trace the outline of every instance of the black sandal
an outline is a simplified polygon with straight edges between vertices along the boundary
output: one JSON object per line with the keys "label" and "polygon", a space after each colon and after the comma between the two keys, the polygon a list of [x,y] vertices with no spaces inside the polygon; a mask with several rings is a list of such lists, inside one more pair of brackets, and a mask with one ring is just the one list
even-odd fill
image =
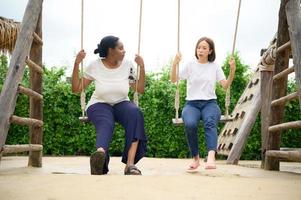
{"label": "black sandal", "polygon": [[129,165],[131,166],[128,166],[124,172],[124,175],[142,175],[141,171],[134,165]]}
{"label": "black sandal", "polygon": [[105,161],[105,157],[106,157],[104,152],[101,151],[97,151],[93,153],[90,158],[90,165],[91,175],[102,175],[103,173],[103,169]]}

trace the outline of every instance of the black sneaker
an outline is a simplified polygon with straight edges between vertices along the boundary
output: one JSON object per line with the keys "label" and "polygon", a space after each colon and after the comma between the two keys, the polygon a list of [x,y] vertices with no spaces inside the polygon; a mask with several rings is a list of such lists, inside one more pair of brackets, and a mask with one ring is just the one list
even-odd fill
{"label": "black sneaker", "polygon": [[93,153],[90,158],[90,163],[91,175],[102,175],[103,173],[103,168],[105,161],[105,153],[100,151],[97,151]]}

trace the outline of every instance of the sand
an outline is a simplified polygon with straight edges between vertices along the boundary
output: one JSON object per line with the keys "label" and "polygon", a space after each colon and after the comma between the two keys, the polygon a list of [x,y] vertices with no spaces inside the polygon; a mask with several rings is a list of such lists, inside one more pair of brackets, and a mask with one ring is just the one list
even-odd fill
{"label": "sand", "polygon": [[101,176],[91,176],[89,170],[89,157],[43,157],[43,168],[37,168],[27,167],[27,157],[2,157],[0,165],[0,200],[7,200],[78,200],[100,199],[103,200],[123,200],[131,199],[152,200],[156,199],[169,200],[197,200],[201,199],[218,200],[244,200],[249,199],[278,200],[301,200],[301,163],[281,163],[281,172],[261,170],[259,161],[242,161],[237,165],[226,165],[224,161],[218,161],[217,170],[205,170],[201,167],[197,173],[191,174],[186,172],[185,170],[190,162],[188,159],[167,159],[145,158],[139,162],[138,166],[141,170],[144,176],[124,176],[123,171],[124,165],[120,162],[121,158],[115,157],[111,158],[110,169],[109,175]]}

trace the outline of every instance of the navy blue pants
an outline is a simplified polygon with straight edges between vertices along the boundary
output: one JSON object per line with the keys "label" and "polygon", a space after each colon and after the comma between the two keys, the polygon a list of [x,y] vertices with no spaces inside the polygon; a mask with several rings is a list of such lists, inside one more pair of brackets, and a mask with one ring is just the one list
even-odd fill
{"label": "navy blue pants", "polygon": [[87,111],[88,119],[92,122],[96,129],[96,147],[97,149],[101,147],[105,149],[107,157],[105,169],[108,165],[108,155],[109,145],[111,141],[114,132],[115,122],[119,123],[124,127],[125,131],[125,145],[124,150],[122,156],[122,162],[126,164],[129,149],[132,143],[139,140],[138,146],[134,162],[136,164],[146,153],[146,148],[147,138],[145,133],[144,124],[144,119],[143,114],[139,108],[132,102],[128,101],[124,101],[119,103],[112,106],[112,105],[104,103],[97,103],[92,105],[88,107]]}
{"label": "navy blue pants", "polygon": [[212,150],[216,150],[217,146],[217,126],[221,116],[221,112],[216,100],[212,99],[210,100],[197,100],[187,101],[184,107],[182,112],[182,116],[184,123],[185,127],[185,131],[188,143],[192,156],[196,156],[199,155],[198,136],[198,125],[200,120],[202,120],[204,124],[205,136],[205,140],[208,151]]}

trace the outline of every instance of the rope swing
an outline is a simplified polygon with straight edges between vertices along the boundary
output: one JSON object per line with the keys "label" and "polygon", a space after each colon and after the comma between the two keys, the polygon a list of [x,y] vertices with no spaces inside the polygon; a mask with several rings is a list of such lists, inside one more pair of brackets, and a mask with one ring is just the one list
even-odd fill
{"label": "rope swing", "polygon": [[[82,87],[81,90],[80,101],[82,113],[82,116],[78,119],[82,122],[88,122],[88,118],[87,118],[85,110],[86,110],[86,94],[84,86],[83,71],[84,73],[83,66],[83,60],[80,65],[81,73],[81,83]],[[138,107],[139,105],[138,85],[140,74],[140,67],[141,66],[137,65],[137,72],[135,84],[135,88],[134,95],[133,100],[134,98],[134,102]],[[142,18],[142,14],[143,0],[140,0],[139,28],[138,39],[138,55],[140,55],[141,37],[141,30]],[[83,49],[84,27],[84,0],[81,0],[81,49]]]}
{"label": "rope swing", "polygon": [[[172,119],[173,124],[178,125],[183,124],[183,122],[182,118],[179,118],[179,105],[180,101],[179,90],[179,65],[177,65],[176,70],[176,75],[177,79],[176,84],[175,103],[175,111],[176,109],[175,117],[176,118]],[[234,119],[233,118],[229,116],[230,95],[230,89],[231,85],[229,85],[226,91],[225,106],[225,113],[224,117],[222,114],[220,122],[221,121],[222,122],[232,121]],[[237,13],[236,24],[234,34],[232,50],[231,55],[234,56],[235,50],[236,41],[238,29],[238,25],[240,13],[241,4],[241,0],[239,0],[239,3]],[[180,0],[178,0],[178,9],[177,13],[178,17],[177,30],[177,51],[179,54],[180,50],[179,51],[180,48],[179,46],[180,42],[180,8],[181,8],[180,4]]]}
{"label": "rope swing", "polygon": [[[134,95],[133,100],[134,98],[134,102],[139,108],[139,99],[138,88],[138,84],[140,76],[140,67],[138,64],[137,67],[136,73],[137,73],[136,77],[135,88]],[[139,23],[138,40],[138,55],[140,55],[141,33],[142,16],[143,0],[140,0],[140,6]]]}
{"label": "rope swing", "polygon": [[[238,27],[240,12],[241,4],[241,0],[239,0],[239,4],[238,6],[236,22],[234,36],[233,40],[232,53],[231,52],[232,57],[234,57],[236,41],[237,35]],[[229,114],[230,98],[231,84],[230,84],[226,91],[225,108],[225,117],[226,119],[229,118]]]}
{"label": "rope swing", "polygon": [[[86,104],[86,95],[84,86],[83,71],[83,61],[82,61],[80,66],[81,68],[81,90],[80,100],[82,112],[82,117],[79,119],[85,119],[87,118],[85,114]],[[84,0],[81,0],[81,51],[83,48],[83,33],[84,13]]]}

